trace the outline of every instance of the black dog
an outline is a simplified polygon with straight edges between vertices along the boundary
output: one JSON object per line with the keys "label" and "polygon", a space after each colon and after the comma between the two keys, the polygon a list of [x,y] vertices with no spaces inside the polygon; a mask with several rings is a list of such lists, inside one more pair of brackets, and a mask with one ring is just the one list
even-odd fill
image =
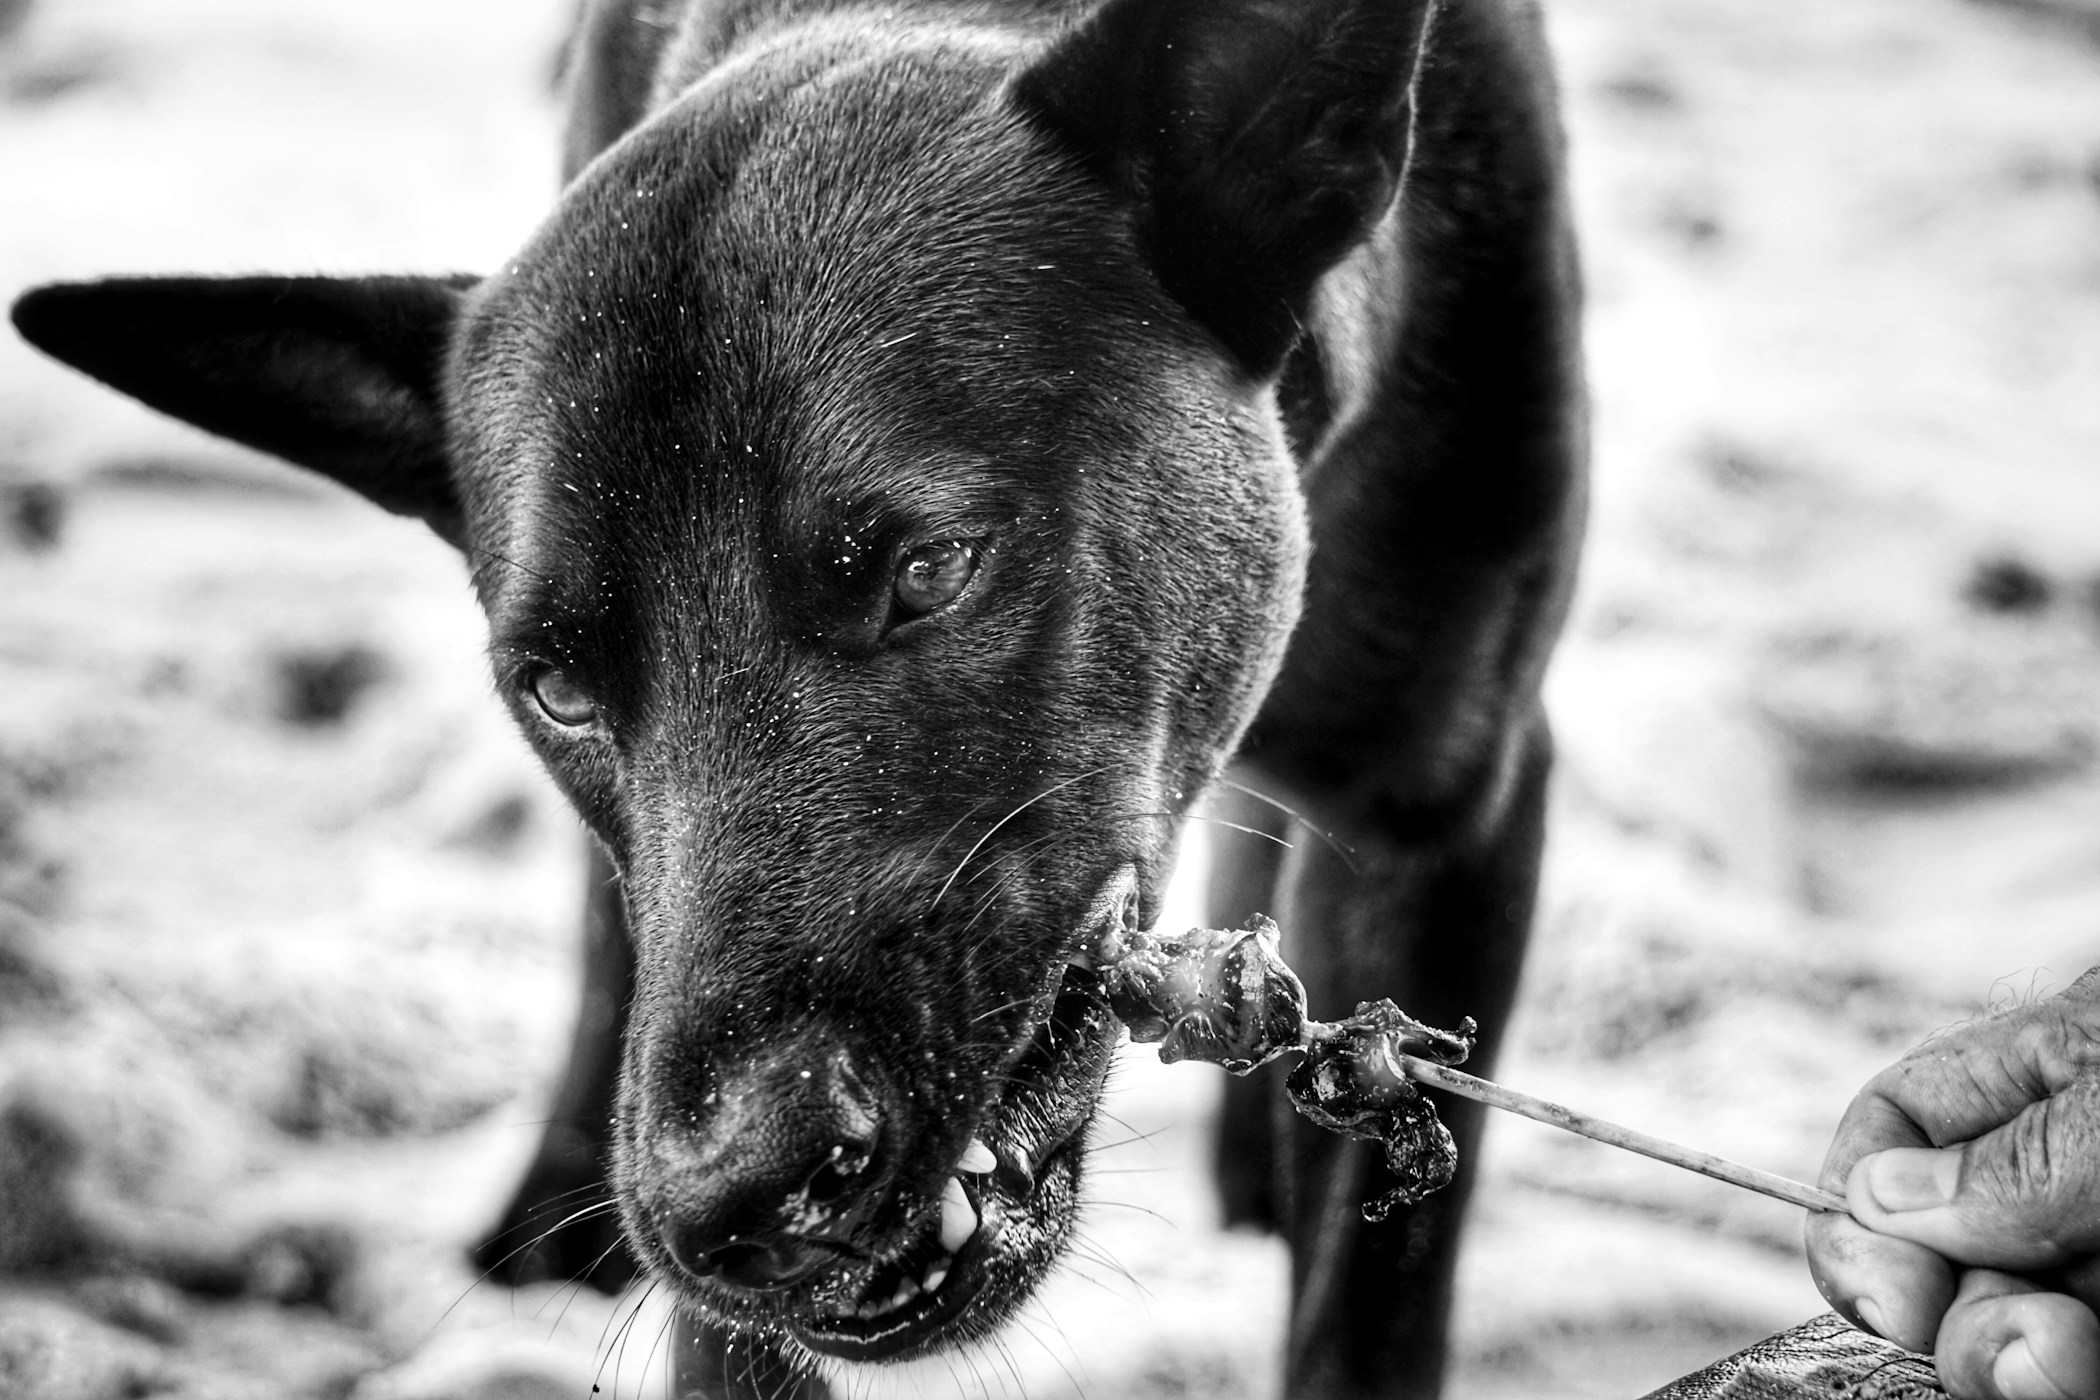
{"label": "black dog", "polygon": [[[573,46],[567,193],[517,261],[491,278],[130,280],[35,290],[14,311],[30,341],[159,408],[329,475],[459,545],[475,567],[500,694],[597,837],[611,873],[594,913],[592,993],[559,1116],[510,1224],[609,1168],[630,1245],[696,1319],[680,1343],[682,1384],[706,1393],[822,1390],[809,1356],[889,1359],[984,1335],[1011,1314],[1056,1258],[1076,1211],[1087,1133],[1116,1029],[1078,955],[1111,923],[1153,920],[1181,816],[1234,757],[1337,840],[1222,853],[1221,918],[1264,907],[1300,938],[1290,952],[1324,1013],[1381,994],[1438,1023],[1477,1015],[1490,1063],[1531,915],[1549,751],[1536,688],[1568,592],[1583,500],[1577,286],[1551,80],[1526,0],[991,0],[592,0]],[[1228,1181],[1233,1211],[1287,1231],[1295,1261],[1287,1388],[1304,1397],[1433,1394],[1466,1182],[1374,1227],[1357,1215],[1381,1168],[1360,1145],[1315,1132],[1234,1086],[1235,1158],[1275,1167]],[[606,1241],[585,1221],[538,1244],[538,1267],[584,1275]],[[1478,1114],[1449,1114],[1469,1160]]]}

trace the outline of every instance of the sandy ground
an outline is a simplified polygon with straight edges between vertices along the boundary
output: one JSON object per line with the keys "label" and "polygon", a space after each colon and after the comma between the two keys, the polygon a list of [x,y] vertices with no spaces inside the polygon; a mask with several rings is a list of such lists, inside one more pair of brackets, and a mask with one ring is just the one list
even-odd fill
{"label": "sandy ground", "polygon": [[[1589,270],[1599,485],[1585,591],[1550,687],[1563,747],[1546,901],[1505,1081],[1769,1168],[1806,1177],[1855,1085],[1932,1028],[2064,984],[2100,953],[2100,53],[2084,28],[1961,0],[1554,0]],[[0,1397],[29,1400],[155,1395],[453,1400],[652,1393],[657,1303],[480,1285],[459,1257],[530,1149],[568,1017],[578,868],[575,827],[500,721],[477,662],[478,624],[457,561],[418,529],[156,419],[0,342]],[[155,270],[476,269],[504,256],[544,209],[554,182],[548,76],[561,0],[375,0],[328,8],[236,0],[48,0],[0,50],[0,296],[44,278]],[[1628,1397],[1818,1310],[1791,1209],[1512,1120],[1495,1126],[1464,1268],[1454,1395]],[[1272,1393],[1285,1263],[1272,1241],[1221,1232],[1201,1168],[1215,1081],[1131,1056],[1122,1070],[1081,1256],[1000,1346],[850,1384],[857,1395],[1260,1396]]]}

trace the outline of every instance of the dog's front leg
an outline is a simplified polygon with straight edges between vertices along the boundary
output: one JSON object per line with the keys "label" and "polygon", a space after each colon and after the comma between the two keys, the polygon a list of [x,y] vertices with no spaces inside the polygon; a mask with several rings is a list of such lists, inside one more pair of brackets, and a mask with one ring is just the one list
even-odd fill
{"label": "dog's front leg", "polygon": [[547,1279],[573,1280],[616,1293],[634,1278],[637,1266],[624,1244],[605,1175],[622,1045],[634,980],[634,957],[625,922],[624,902],[610,863],[593,842],[590,852],[584,926],[584,977],[579,1009],[564,1077],[556,1093],[539,1148],[496,1229],[472,1251],[475,1264],[493,1277],[513,1285]]}
{"label": "dog's front leg", "polygon": [[[1549,745],[1541,724],[1518,740],[1511,783],[1483,825],[1457,835],[1432,836],[1404,824],[1347,828],[1337,834],[1348,852],[1304,837],[1289,858],[1277,911],[1287,932],[1288,959],[1306,980],[1311,1005],[1335,1016],[1372,994],[1387,995],[1433,1024],[1453,1025],[1470,1013],[1483,1027],[1470,1069],[1491,1066],[1513,996],[1531,914],[1542,839]],[[1445,1365],[1445,1334],[1460,1236],[1458,1225],[1476,1175],[1483,1111],[1475,1104],[1440,1096],[1437,1108],[1456,1138],[1460,1171],[1451,1186],[1374,1224],[1362,1218],[1361,1205],[1388,1186],[1374,1145],[1323,1131],[1297,1117],[1280,1096],[1273,1100],[1283,1224],[1292,1249],[1294,1303],[1286,1349],[1286,1393],[1293,1397],[1427,1397],[1438,1393]]]}

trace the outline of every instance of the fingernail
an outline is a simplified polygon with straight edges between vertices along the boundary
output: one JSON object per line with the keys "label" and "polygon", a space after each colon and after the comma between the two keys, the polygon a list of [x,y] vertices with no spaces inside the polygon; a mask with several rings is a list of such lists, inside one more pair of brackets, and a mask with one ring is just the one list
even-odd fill
{"label": "fingernail", "polygon": [[1853,1308],[1865,1325],[1875,1334],[1885,1338],[1889,1335],[1878,1303],[1870,1297],[1861,1297],[1853,1301]]}
{"label": "fingernail", "polygon": [[1962,1163],[1959,1152],[1923,1149],[1890,1149],[1863,1159],[1864,1182],[1873,1201],[1889,1214],[1946,1206],[1954,1197]]}
{"label": "fingernail", "polygon": [[2039,1366],[2025,1337],[2015,1337],[1993,1360],[1991,1374],[1993,1385],[2003,1400],[2072,1400],[2071,1396],[2056,1384]]}

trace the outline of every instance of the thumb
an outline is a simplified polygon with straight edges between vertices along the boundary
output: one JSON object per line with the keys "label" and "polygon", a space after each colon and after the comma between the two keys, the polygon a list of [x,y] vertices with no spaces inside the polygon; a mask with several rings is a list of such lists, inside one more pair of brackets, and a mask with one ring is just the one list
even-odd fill
{"label": "thumb", "polygon": [[2031,1104],[2009,1122],[1970,1142],[1942,1149],[1906,1148],[1871,1154],[1857,1162],[1847,1183],[1847,1203],[1855,1217],[1872,1231],[1921,1244],[1960,1264],[2015,1271],[2042,1270],[2079,1259],[2100,1249],[2100,1075],[2087,1072],[2056,1095]]}

